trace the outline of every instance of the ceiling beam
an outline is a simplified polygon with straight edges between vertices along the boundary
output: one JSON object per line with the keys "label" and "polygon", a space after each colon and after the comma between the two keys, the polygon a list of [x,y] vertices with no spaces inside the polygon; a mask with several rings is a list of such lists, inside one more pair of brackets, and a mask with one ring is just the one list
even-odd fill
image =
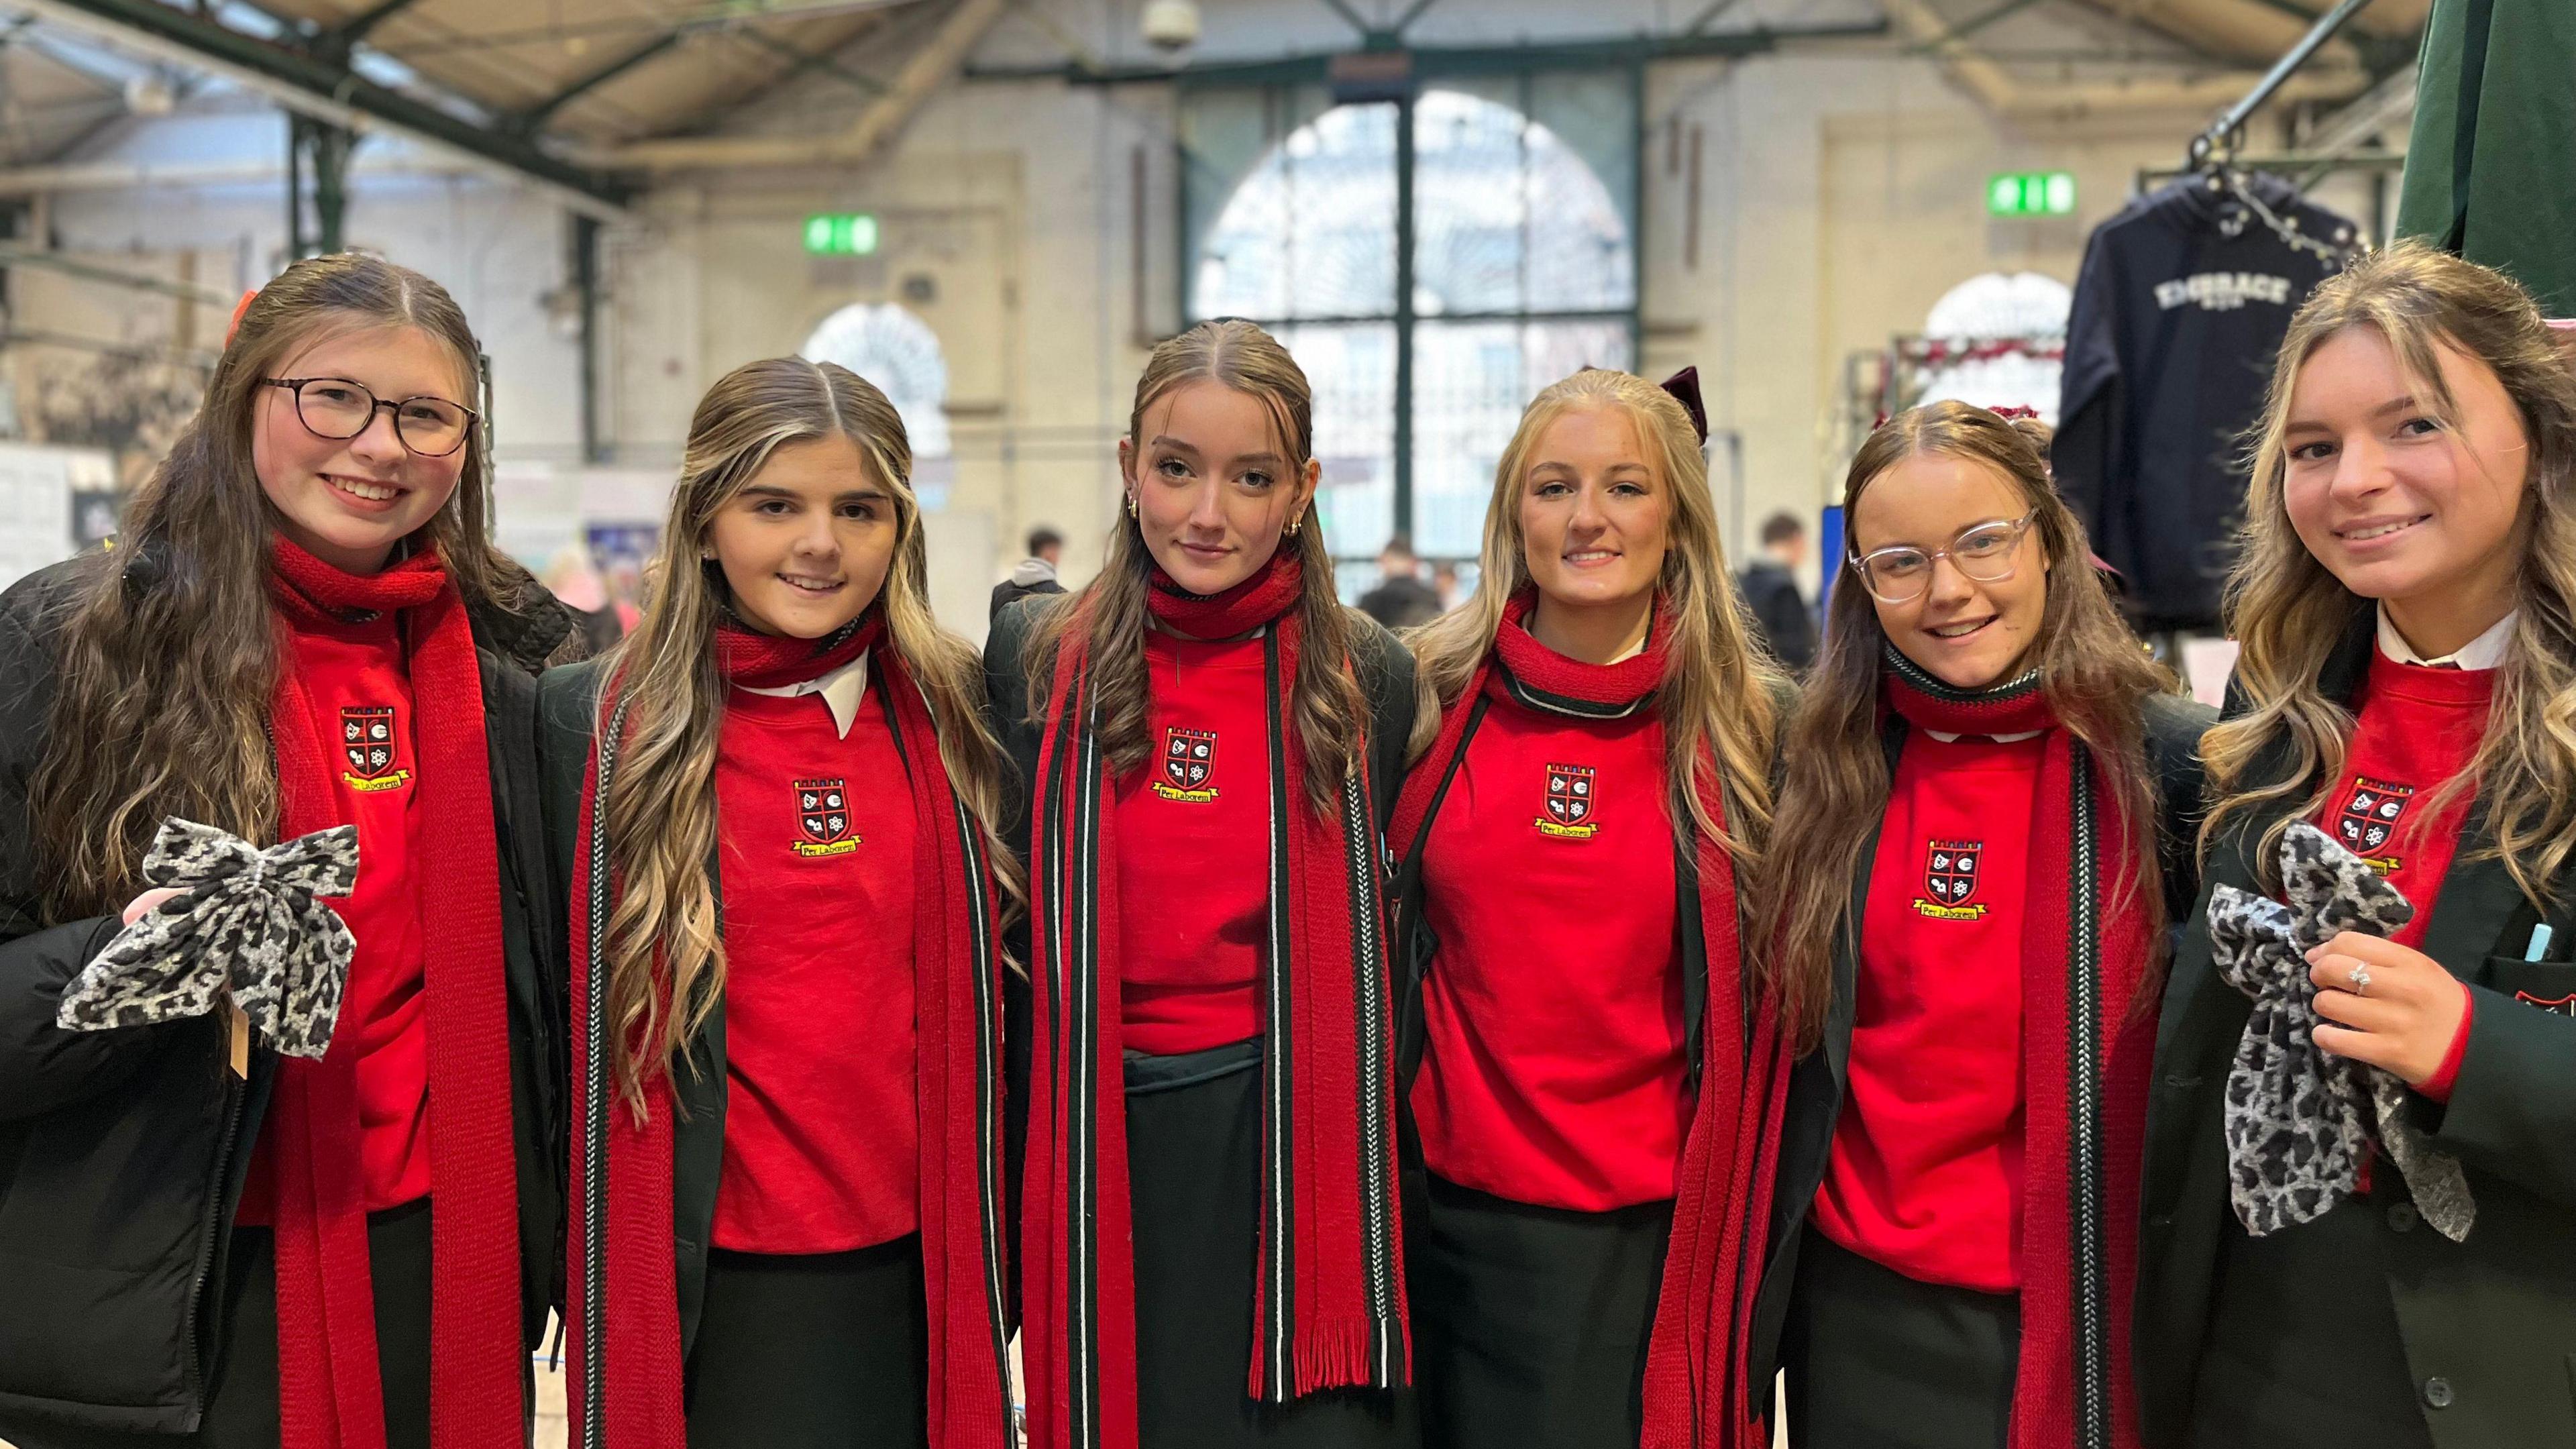
{"label": "ceiling beam", "polygon": [[928,37],[904,62],[882,94],[841,135],[818,138],[787,136],[722,136],[649,140],[615,148],[598,157],[603,167],[665,171],[726,167],[861,166],[874,158],[937,91],[958,76],[967,57],[1010,5],[1010,0],[958,0]]}
{"label": "ceiling beam", "polygon": [[[1566,68],[1744,57],[1767,54],[1794,43],[1874,39],[1890,33],[1887,19],[1809,25],[1763,26],[1701,34],[1669,34],[1486,47],[1411,47],[1398,51],[1415,79],[1516,73],[1537,67]],[[1077,60],[1044,65],[969,67],[964,78],[977,81],[1061,80],[1078,86],[1189,83],[1245,84],[1329,83],[1335,62],[1352,54],[1342,51],[1263,59],[1202,61],[1179,66],[1147,64],[1101,66]]]}
{"label": "ceiling beam", "polygon": [[23,266],[49,270],[81,280],[132,290],[148,291],[210,306],[229,307],[239,298],[232,292],[103,265],[67,255],[11,243],[0,243],[0,266]]}
{"label": "ceiling beam", "polygon": [[6,0],[13,7],[119,47],[223,77],[268,96],[301,115],[354,130],[400,135],[429,147],[474,158],[488,168],[543,187],[577,209],[607,219],[621,219],[632,189],[597,170],[569,163],[534,146],[527,138],[450,112],[370,80],[340,64],[262,41],[206,18],[150,0]]}
{"label": "ceiling beam", "polygon": [[[1881,0],[1888,16],[1902,35],[1941,64],[1952,81],[1993,114],[2020,122],[2063,121],[2096,114],[2168,111],[2210,114],[2245,96],[2262,77],[2247,70],[2163,79],[2112,79],[2088,83],[2022,84],[2002,64],[1953,35],[1943,16],[1923,0]],[[2355,67],[2319,66],[2288,78],[2275,99],[2340,99],[2360,92],[2370,79]]]}
{"label": "ceiling beam", "polygon": [[364,38],[381,23],[415,4],[418,0],[380,0],[377,4],[355,16],[325,30],[319,38],[325,40],[345,53],[345,48]]}
{"label": "ceiling beam", "polygon": [[532,134],[565,106],[678,46],[688,32],[673,30],[635,49],[563,87],[550,96],[518,112],[510,118],[510,126],[522,135]]}

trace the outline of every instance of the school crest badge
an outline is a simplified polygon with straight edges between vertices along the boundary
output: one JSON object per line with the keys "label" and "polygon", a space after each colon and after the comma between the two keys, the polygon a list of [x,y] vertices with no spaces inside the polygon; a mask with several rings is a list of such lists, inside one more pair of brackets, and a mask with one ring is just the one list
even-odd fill
{"label": "school crest badge", "polygon": [[851,821],[844,780],[838,777],[793,780],[801,837],[792,844],[796,854],[808,857],[832,856],[853,852],[863,842],[851,832]]}
{"label": "school crest badge", "polygon": [[2516,1001],[2545,1011],[2576,1018],[2576,992],[2556,998],[2544,998],[2527,991],[2516,991]]}
{"label": "school crest badge", "polygon": [[2383,876],[2398,868],[2400,861],[2384,853],[2399,820],[2416,792],[2415,787],[2355,776],[2336,825],[2340,843],[2364,859]]}
{"label": "school crest badge", "polygon": [[1545,787],[1542,812],[1534,823],[1541,833],[1555,838],[1588,839],[1598,833],[1597,771],[1595,767],[1549,763],[1545,768]]}
{"label": "school crest badge", "polygon": [[1979,866],[1984,852],[1981,841],[1933,839],[1927,842],[1924,882],[1928,898],[1917,898],[1912,905],[1925,916],[1938,919],[1977,919],[1988,911],[1986,903],[1970,903],[1977,890]]}
{"label": "school crest badge", "polygon": [[1153,784],[1154,793],[1165,799],[1190,803],[1206,803],[1217,799],[1218,791],[1212,780],[1217,732],[1171,726],[1166,729],[1160,765],[1162,774]]}
{"label": "school crest badge", "polygon": [[410,779],[410,772],[398,765],[395,709],[391,706],[343,706],[341,712],[344,760],[349,768],[343,773],[343,782],[354,789],[370,793],[400,787]]}

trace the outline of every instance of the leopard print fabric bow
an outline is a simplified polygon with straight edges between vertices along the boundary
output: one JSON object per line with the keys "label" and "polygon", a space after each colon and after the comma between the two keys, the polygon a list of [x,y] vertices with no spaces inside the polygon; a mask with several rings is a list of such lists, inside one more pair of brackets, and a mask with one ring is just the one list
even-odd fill
{"label": "leopard print fabric bow", "polygon": [[66,1030],[100,1030],[207,1015],[218,1009],[227,993],[268,1047],[288,1055],[317,1059],[326,1054],[356,943],[341,917],[318,898],[347,896],[356,883],[359,857],[356,827],[338,826],[263,849],[220,829],[171,817],[165,820],[141,868],[147,885],[181,890],[128,924],[64,991],[55,1021]]}
{"label": "leopard print fabric bow", "polygon": [[2310,1034],[2320,1020],[2305,952],[2347,930],[2387,937],[2413,917],[2414,907],[2363,861],[2313,825],[2298,821],[2284,835],[2280,860],[2287,905],[2222,884],[2214,887],[2208,915],[2216,963],[2223,978],[2254,1001],[2227,1079],[2224,1118],[2234,1210],[2250,1235],[2260,1237],[2323,1216],[2356,1188],[2375,1141],[2387,1149],[2425,1221],[2455,1242],[2466,1238],[2476,1209],[2457,1159],[2437,1151],[2407,1117],[2404,1085],[2392,1073],[2315,1048]]}

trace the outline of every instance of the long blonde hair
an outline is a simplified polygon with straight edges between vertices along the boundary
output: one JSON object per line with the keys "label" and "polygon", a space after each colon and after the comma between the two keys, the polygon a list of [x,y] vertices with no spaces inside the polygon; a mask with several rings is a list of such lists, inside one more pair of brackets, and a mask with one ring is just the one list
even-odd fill
{"label": "long blonde hair", "polygon": [[[2121,618],[2093,568],[2081,525],[2053,489],[2046,462],[2050,430],[2034,419],[2011,421],[1983,408],[1949,400],[1901,412],[1870,434],[1848,468],[1842,502],[1847,521],[1872,483],[1905,459],[1931,454],[1982,464],[2003,477],[2030,511],[2048,568],[2045,603],[2031,658],[2058,724],[2093,753],[2133,829],[2137,875],[2113,885],[2115,902],[2137,901],[2156,920],[2163,911],[2154,774],[2146,755],[2142,701],[2175,688],[2172,675],[2148,657]],[[1788,1032],[1803,1051],[1818,1042],[1830,1002],[1835,936],[1848,926],[1850,898],[1862,848],[1886,810],[1891,784],[1881,738],[1880,681],[1888,642],[1868,592],[1856,576],[1847,575],[1831,593],[1824,649],[1786,734],[1779,811],[1798,826],[1780,834],[1754,912]]]}
{"label": "long blonde hair", "polygon": [[[1688,414],[1673,396],[1641,376],[1587,368],[1545,388],[1530,402],[1499,461],[1484,530],[1477,587],[1468,602],[1410,633],[1421,697],[1412,749],[1417,757],[1436,736],[1442,713],[1458,703],[1496,639],[1507,603],[1531,584],[1519,507],[1533,451],[1558,418],[1584,409],[1616,409],[1628,417],[1671,505],[1666,552],[1657,586],[1672,629],[1668,675],[1655,694],[1664,728],[1667,788],[1677,841],[1696,830],[1731,852],[1741,876],[1757,865],[1773,819],[1770,769],[1777,723],[1774,696],[1785,680],[1749,631],[1724,554],[1703,453]],[[1731,819],[1714,819],[1699,788],[1704,744],[1731,810]]]}
{"label": "long blonde hair", "polygon": [[[2472,765],[2443,792],[2475,787],[2483,800],[2492,846],[2527,899],[2539,906],[2576,846],[2576,569],[2576,509],[2568,494],[2576,466],[2576,377],[2528,294],[2502,274],[2413,241],[2365,257],[2318,288],[2294,317],[2279,352],[2254,453],[2241,551],[2226,591],[2225,617],[2240,646],[2234,684],[2249,708],[2210,731],[2203,745],[2215,799],[2201,836],[2204,850],[2230,816],[2308,792],[2305,803],[2268,829],[2252,855],[2263,880],[2270,885],[2277,840],[2292,818],[2312,818],[2338,783],[2354,716],[2319,688],[2320,671],[2368,607],[2305,548],[2289,520],[2284,500],[2289,408],[2300,370],[2319,347],[2350,327],[2374,328],[2395,351],[2425,412],[2449,423],[2459,410],[2439,368],[2440,350],[2455,349],[2490,369],[2515,404],[2529,445],[2527,537],[2513,584],[2518,618],[2511,648],[2497,672],[2488,726]],[[2286,771],[2255,774],[2275,749],[2286,746]]]}
{"label": "long blonde hair", "polygon": [[[330,335],[381,327],[412,327],[439,344],[470,397],[480,377],[479,346],[453,297],[426,275],[366,254],[339,254],[297,261],[251,298],[214,368],[203,404],[135,495],[116,545],[67,600],[44,757],[30,782],[29,800],[45,916],[54,921],[114,911],[141,888],[141,861],[163,817],[177,815],[265,842],[277,831],[278,790],[268,718],[280,667],[268,593],[275,512],[256,474],[252,442],[264,382],[306,347]],[[462,446],[459,480],[447,503],[406,542],[434,547],[478,627],[542,628],[553,599],[491,542],[487,424],[478,420]]]}
{"label": "long blonde hair", "polygon": [[[1104,754],[1120,772],[1141,766],[1149,752],[1145,647],[1152,560],[1136,516],[1122,511],[1112,533],[1107,560],[1099,575],[1074,597],[1054,604],[1031,632],[1026,654],[1032,718],[1045,714],[1054,657],[1069,633],[1082,628],[1097,734]],[[1331,810],[1347,773],[1357,765],[1366,707],[1346,662],[1355,628],[1337,596],[1332,562],[1312,499],[1278,547],[1295,550],[1302,566],[1302,595],[1296,604],[1302,641],[1290,695],[1309,799],[1318,809]],[[1301,475],[1312,454],[1312,394],[1307,379],[1289,352],[1262,328],[1238,318],[1200,323],[1154,348],[1137,384],[1127,437],[1141,467],[1143,417],[1154,403],[1185,384],[1210,380],[1260,401],[1271,416],[1292,477]]]}
{"label": "long blonde hair", "polygon": [[714,884],[707,869],[719,838],[715,767],[727,689],[715,663],[715,633],[729,606],[722,575],[701,560],[712,522],[782,446],[839,436],[853,440],[894,500],[898,541],[878,602],[890,644],[925,694],[951,788],[983,830],[985,849],[1011,895],[1017,892],[1015,857],[992,832],[1004,804],[1003,762],[980,714],[982,671],[974,648],[936,624],[926,594],[926,551],[907,435],[893,405],[877,387],[837,365],[778,357],[746,364],[714,383],[696,409],[656,561],[659,582],[637,627],[604,660],[600,732],[622,707],[625,727],[606,802],[607,860],[620,889],[606,929],[607,1008],[618,1093],[640,1114],[645,1083],[657,1072],[666,1074],[719,1000],[727,967]]}

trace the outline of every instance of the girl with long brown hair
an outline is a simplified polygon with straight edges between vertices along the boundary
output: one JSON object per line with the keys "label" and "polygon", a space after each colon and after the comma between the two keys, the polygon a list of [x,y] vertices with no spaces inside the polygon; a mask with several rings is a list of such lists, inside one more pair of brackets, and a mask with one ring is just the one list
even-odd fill
{"label": "girl with long brown hair", "polygon": [[1413,718],[1412,662],[1380,627],[1339,604],[1317,518],[1309,384],[1285,349],[1252,323],[1205,322],[1154,349],[1119,450],[1124,502],[1102,574],[1068,599],[1020,601],[1004,611],[987,646],[988,689],[1030,804],[1032,986],[1022,1272],[1029,1441],[1042,1449],[1396,1445],[1413,1436],[1392,1122],[1391,1021],[1378,844]]}
{"label": "girl with long brown hair", "polygon": [[2090,562],[2080,527],[2049,484],[2044,425],[1946,401],[1901,413],[1870,434],[1850,465],[1843,495],[1851,547],[1829,607],[1825,648],[1786,736],[1776,831],[1757,918],[1768,972],[1799,1051],[1781,1130],[1770,1249],[1749,1349],[1758,1382],[1785,1366],[1790,1442],[1819,1449],[1902,1443],[1933,1449],[2112,1449],[2138,1442],[2128,1357],[2138,1155],[2161,941],[2190,895],[2189,834],[2201,779],[2193,748],[2210,712],[2182,698],[2121,622]]}
{"label": "girl with long brown hair", "polygon": [[[0,1434],[23,1448],[152,1444],[343,1449],[517,1442],[525,1431],[527,1351],[543,1321],[560,1222],[554,1161],[560,1070],[537,906],[553,892],[533,840],[535,670],[571,634],[571,616],[494,548],[477,344],[454,300],[426,276],[369,256],[299,261],[245,302],[197,414],[135,498],[114,547],[29,576],[0,598],[0,901],[0,1325]],[[234,975],[207,988],[216,1010],[130,991],[107,1016],[82,1019],[89,965],[129,921],[182,936],[199,895],[144,887],[170,878],[155,833],[173,816],[278,849],[234,872],[325,885],[318,861],[355,843],[354,884],[292,930],[208,942]],[[327,941],[349,951],[333,1017],[322,984],[289,993],[241,972],[317,968]]]}
{"label": "girl with long brown hair", "polygon": [[1740,1250],[1755,1180],[1739,1129],[1765,1115],[1784,1060],[1773,1022],[1747,1040],[1736,882],[1757,866],[1772,822],[1770,765],[1787,683],[1752,641],[1726,566],[1707,482],[1695,373],[1660,387],[1625,372],[1582,370],[1534,398],[1498,464],[1475,596],[1416,634],[1428,739],[1406,782],[1389,840],[1398,857],[1399,953],[1409,972],[1399,1058],[1422,1175],[1409,1254],[1425,1442],[1448,1449],[1508,1443],[1562,1449],[1737,1443],[1758,1411],[1725,1357],[1749,1280]]}
{"label": "girl with long brown hair", "polygon": [[637,630],[601,659],[547,674],[541,698],[549,835],[569,896],[574,1108],[569,1303],[572,1435],[581,1446],[806,1449],[855,1443],[985,1449],[1007,1443],[998,914],[1010,888],[989,825],[1002,809],[1003,767],[981,717],[980,673],[971,647],[937,627],[928,602],[923,529],[903,422],[882,391],[838,366],[784,357],[746,364],[716,382],[698,406],[663,532],[654,593]]}
{"label": "girl with long brown hair", "polygon": [[[2262,420],[2228,618],[2241,647],[2227,717],[2205,741],[2214,798],[2203,840],[2212,900],[2192,918],[2167,991],[2148,1129],[2138,1342],[2149,1441],[2159,1446],[2483,1446],[2576,1440],[2576,963],[2576,898],[2567,868],[2576,833],[2576,377],[2529,297],[2508,277],[2416,243],[2367,256],[2318,288],[2289,325]],[[2268,896],[2309,929],[2267,959],[2219,928]]]}

